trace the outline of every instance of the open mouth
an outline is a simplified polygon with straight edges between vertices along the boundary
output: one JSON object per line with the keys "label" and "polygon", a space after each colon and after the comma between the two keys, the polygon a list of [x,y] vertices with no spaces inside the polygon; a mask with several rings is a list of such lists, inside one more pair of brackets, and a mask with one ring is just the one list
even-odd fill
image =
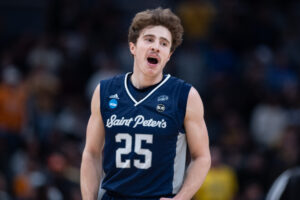
{"label": "open mouth", "polygon": [[158,63],[158,59],[157,58],[149,57],[148,56],[147,61],[151,64],[157,64]]}

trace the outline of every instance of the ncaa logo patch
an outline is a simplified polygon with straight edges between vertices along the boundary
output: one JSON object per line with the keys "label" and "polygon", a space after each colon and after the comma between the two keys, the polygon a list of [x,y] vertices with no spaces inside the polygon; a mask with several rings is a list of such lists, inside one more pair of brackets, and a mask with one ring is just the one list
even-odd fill
{"label": "ncaa logo patch", "polygon": [[115,109],[118,105],[118,101],[115,99],[111,99],[109,102],[109,106],[111,109]]}
{"label": "ncaa logo patch", "polygon": [[163,112],[165,109],[165,105],[161,104],[158,104],[156,108],[157,111],[159,112]]}

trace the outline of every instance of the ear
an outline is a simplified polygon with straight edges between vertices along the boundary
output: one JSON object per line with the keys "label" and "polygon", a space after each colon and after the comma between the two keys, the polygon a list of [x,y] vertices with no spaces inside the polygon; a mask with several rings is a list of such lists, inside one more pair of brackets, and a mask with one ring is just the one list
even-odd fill
{"label": "ear", "polygon": [[129,48],[132,55],[135,55],[136,46],[135,45],[133,42],[129,42]]}

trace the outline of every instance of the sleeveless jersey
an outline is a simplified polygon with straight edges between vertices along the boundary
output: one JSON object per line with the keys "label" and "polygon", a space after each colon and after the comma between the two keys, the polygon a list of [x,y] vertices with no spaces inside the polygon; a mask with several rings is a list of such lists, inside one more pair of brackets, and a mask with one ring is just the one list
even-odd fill
{"label": "sleeveless jersey", "polygon": [[186,138],[183,123],[185,115],[187,100],[191,85],[179,79],[165,74],[163,81],[151,90],[146,96],[139,100],[136,98],[138,91],[133,91],[129,89],[127,81],[129,73],[125,75],[121,75],[100,82],[101,113],[105,129],[105,141],[103,153],[103,162],[104,178],[102,182],[101,187],[107,191],[126,197],[139,198],[151,198],[177,194],[183,182],[186,162]]}

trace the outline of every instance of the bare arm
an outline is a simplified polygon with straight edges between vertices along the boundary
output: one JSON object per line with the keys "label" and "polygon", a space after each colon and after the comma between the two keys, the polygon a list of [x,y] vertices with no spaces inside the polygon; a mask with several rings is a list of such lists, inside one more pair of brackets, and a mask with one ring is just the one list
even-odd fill
{"label": "bare arm", "polygon": [[80,182],[82,197],[83,200],[96,200],[97,198],[101,176],[102,168],[102,151],[104,144],[104,139],[105,133],[104,126],[101,115],[100,110],[100,85],[98,85],[94,92],[92,99],[91,106],[91,115],[87,126],[86,137],[86,142],[82,157],[82,160],[80,172]]}
{"label": "bare arm", "polygon": [[184,121],[186,132],[187,140],[192,160],[188,168],[185,180],[183,185],[181,189],[177,195],[172,199],[177,200],[190,200],[193,196],[198,190],[202,184],[205,178],[210,167],[211,161],[210,153],[209,148],[209,142],[207,130],[206,125],[204,119],[204,113],[203,104],[201,99],[198,93],[195,88],[191,88],[189,93],[186,111],[186,115]]}

